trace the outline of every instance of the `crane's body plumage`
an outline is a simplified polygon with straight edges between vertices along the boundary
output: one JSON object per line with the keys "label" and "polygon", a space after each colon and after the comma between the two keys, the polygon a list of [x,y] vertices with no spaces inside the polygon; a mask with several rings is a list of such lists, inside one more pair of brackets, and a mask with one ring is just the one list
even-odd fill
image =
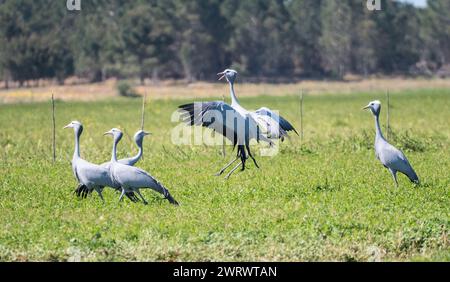
{"label": "crane's body plumage", "polygon": [[[292,130],[298,134],[290,123],[267,108],[261,108],[254,112],[248,111],[239,104],[234,91],[234,82],[237,76],[237,72],[233,70],[228,69],[217,75],[222,75],[219,80],[225,77],[228,82],[230,87],[231,105],[222,101],[206,102],[197,102],[179,106],[179,110],[182,112],[181,117],[182,121],[192,126],[197,125],[210,128],[221,134],[232,142],[233,146],[238,146],[236,158],[227,165],[216,175],[220,175],[240,157],[242,166],[241,170],[245,170],[245,162],[248,157],[252,158],[255,165],[259,168],[257,163],[250,150],[250,141],[253,140],[266,142],[272,147],[274,138],[284,140],[284,137],[288,136],[287,132]],[[238,168],[239,164],[230,171],[225,178],[227,178]]]}
{"label": "crane's body plumage", "polygon": [[375,126],[376,132],[374,149],[375,147],[375,155],[378,160],[389,170],[397,186],[398,186],[397,176],[396,175],[398,171],[404,174],[409,178],[411,182],[418,184],[419,182],[419,178],[406,157],[403,152],[396,148],[387,141],[383,136],[379,122],[379,116],[381,109],[381,105],[379,101],[372,101],[365,108],[370,109],[375,119]]}
{"label": "crane's body plumage", "polygon": [[111,187],[112,183],[109,177],[109,172],[106,168],[99,165],[93,164],[84,160],[80,158],[73,161],[75,163],[74,168],[75,173],[78,181],[88,187],[103,186],[107,186]]}
{"label": "crane's body plumage", "polygon": [[89,162],[85,160],[80,157],[79,142],[80,137],[83,130],[83,127],[81,123],[77,121],[73,121],[63,128],[73,128],[75,135],[75,147],[73,157],[71,163],[73,172],[75,177],[79,184],[78,188],[79,187],[86,187],[86,189],[91,191],[95,190],[99,195],[103,202],[104,200],[102,194],[102,187],[111,185],[111,180],[108,173],[108,170],[101,166]]}

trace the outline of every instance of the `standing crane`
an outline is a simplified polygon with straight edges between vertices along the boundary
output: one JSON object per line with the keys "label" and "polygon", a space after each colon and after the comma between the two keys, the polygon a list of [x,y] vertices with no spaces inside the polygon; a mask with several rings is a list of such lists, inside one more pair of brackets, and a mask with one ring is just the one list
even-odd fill
{"label": "standing crane", "polygon": [[378,160],[388,169],[392,176],[394,180],[397,187],[398,187],[397,172],[400,172],[404,174],[409,178],[411,182],[419,184],[419,179],[416,173],[410,164],[403,152],[396,148],[392,145],[387,142],[382,133],[379,122],[379,117],[381,110],[381,105],[380,101],[376,100],[371,102],[366,106],[362,109],[370,109],[370,110],[374,116],[375,120],[376,135],[375,138],[375,153]]}
{"label": "standing crane", "polygon": [[74,175],[78,182],[80,186],[85,186],[87,190],[91,191],[95,190],[99,195],[104,203],[104,199],[102,195],[102,191],[103,187],[107,186],[112,187],[111,178],[110,180],[109,171],[105,167],[88,162],[80,157],[80,153],[79,144],[79,140],[83,130],[83,125],[78,121],[73,121],[63,128],[73,128],[75,135],[75,147],[74,152],[71,163]]}
{"label": "standing crane", "polygon": [[237,146],[237,154],[235,158],[219,171],[216,175],[222,175],[226,169],[239,159],[241,161],[226,175],[225,179],[228,179],[237,168],[241,165],[241,171],[245,170],[245,163],[249,156],[252,160],[257,168],[259,167],[251,152],[249,144],[251,140],[262,141],[267,142],[271,147],[273,144],[272,139],[279,139],[283,140],[288,135],[287,131],[293,131],[298,134],[292,125],[286,120],[269,109],[264,107],[254,112],[249,111],[243,108],[239,103],[234,90],[234,83],[237,77],[237,72],[231,69],[227,69],[222,72],[218,73],[220,81],[224,78],[228,81],[230,87],[231,105],[222,101],[206,102],[199,102],[191,103],[179,106],[182,121],[192,126],[197,125],[210,128],[221,134],[232,142],[233,148]]}
{"label": "standing crane", "polygon": [[146,172],[143,170],[135,167],[122,164],[117,161],[116,152],[117,145],[123,135],[120,129],[114,128],[104,134],[113,136],[113,145],[110,169],[109,173],[114,184],[121,188],[122,192],[118,200],[121,201],[126,192],[133,192],[138,193],[145,205],[147,202],[140,192],[140,188],[150,188],[162,194],[171,204],[178,205],[178,202],[172,197],[167,188]]}

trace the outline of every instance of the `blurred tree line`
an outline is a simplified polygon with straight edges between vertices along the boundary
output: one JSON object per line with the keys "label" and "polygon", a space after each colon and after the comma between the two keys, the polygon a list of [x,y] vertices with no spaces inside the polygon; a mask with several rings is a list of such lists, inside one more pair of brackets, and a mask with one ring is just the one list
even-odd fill
{"label": "blurred tree line", "polygon": [[324,77],[340,79],[347,73],[366,75],[375,73],[392,74],[431,74],[450,61],[450,0],[429,0],[427,8],[416,8],[412,5],[386,0],[382,0],[382,11],[368,11],[365,0],[254,0],[250,1],[234,0],[138,0],[134,1],[116,0],[81,0],[81,11],[67,11],[65,0],[0,0],[0,75],[4,81],[15,81],[22,85],[25,81],[41,79],[54,79],[60,83],[66,78],[73,75],[92,82],[101,81],[109,77],[128,78],[139,77],[142,83],[147,78],[182,78],[192,80],[212,79],[217,71],[230,66],[249,77],[292,80],[299,78],[320,78]]}

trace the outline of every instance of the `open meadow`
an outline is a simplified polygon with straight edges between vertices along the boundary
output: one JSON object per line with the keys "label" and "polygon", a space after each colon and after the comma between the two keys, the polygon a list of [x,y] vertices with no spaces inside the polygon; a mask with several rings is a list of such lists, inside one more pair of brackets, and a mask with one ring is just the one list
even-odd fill
{"label": "open meadow", "polygon": [[[421,185],[415,186],[403,175],[399,173],[399,188],[395,187],[391,176],[375,157],[373,145],[375,131],[373,116],[360,108],[376,98],[382,102],[381,123],[386,121],[386,95],[381,89],[369,92],[355,91],[350,93],[305,95],[304,100],[304,140],[296,135],[282,143],[278,154],[272,158],[255,155],[261,168],[257,169],[251,161],[247,162],[247,170],[235,174],[228,181],[213,175],[235,154],[228,145],[226,157],[221,157],[221,146],[178,146],[171,143],[171,129],[178,125],[170,119],[178,105],[194,100],[190,98],[150,99],[146,111],[145,129],[153,133],[144,140],[144,157],[137,164],[163,183],[180,203],[179,207],[172,206],[152,190],[142,190],[150,204],[133,203],[126,199],[118,204],[119,193],[105,187],[105,205],[95,192],[82,201],[72,193],[77,184],[72,174],[70,163],[74,145],[72,129],[61,129],[72,120],[79,120],[85,125],[80,144],[82,157],[94,163],[100,163],[110,159],[112,139],[102,134],[114,126],[124,130],[125,135],[118,148],[119,157],[135,154],[136,149],[131,137],[140,125],[141,99],[113,98],[90,102],[63,100],[56,101],[56,123],[57,161],[52,163],[51,142],[52,130],[50,102],[0,104],[0,261],[190,261],[194,260],[207,261],[373,261],[450,260],[449,238],[450,218],[450,87],[392,91],[390,97],[390,142],[403,150],[421,179]],[[249,110],[265,106],[278,111],[299,130],[300,126],[298,93],[293,90],[274,96],[263,95],[240,98],[241,104]],[[222,87],[211,97],[196,100],[222,99],[222,92],[228,97],[227,89]]]}

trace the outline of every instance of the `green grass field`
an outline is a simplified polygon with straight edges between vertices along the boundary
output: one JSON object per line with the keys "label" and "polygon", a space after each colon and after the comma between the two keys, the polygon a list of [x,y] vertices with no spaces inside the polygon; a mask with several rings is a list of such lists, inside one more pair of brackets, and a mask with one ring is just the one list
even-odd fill
{"label": "green grass field", "polygon": [[[61,128],[72,120],[80,120],[85,126],[81,141],[81,154],[87,160],[98,163],[110,160],[111,140],[102,133],[116,126],[127,132],[119,147],[119,157],[136,153],[131,137],[140,125],[140,99],[93,102],[56,102],[57,138],[57,162],[51,163],[51,108],[49,103],[0,105],[0,261],[63,261],[67,260],[100,261],[189,261],[194,260],[211,261],[304,261],[450,260],[449,238],[450,216],[450,89],[437,89],[391,93],[391,142],[403,150],[416,170],[422,182],[421,186],[413,186],[404,175],[399,175],[399,188],[395,188],[391,175],[376,159],[373,151],[374,125],[372,114],[360,109],[375,98],[385,103],[385,93],[367,93],[306,96],[304,102],[304,141],[295,136],[281,145],[279,154],[272,158],[257,156],[261,169],[256,169],[250,160],[246,171],[237,173],[228,180],[213,176],[232,156],[229,146],[225,160],[220,154],[222,147],[190,146],[176,146],[171,143],[171,129],[177,125],[169,120],[177,106],[190,100],[153,100],[147,108],[146,129],[154,134],[144,140],[144,158],[136,165],[146,170],[167,186],[182,206],[174,207],[151,190],[143,190],[149,205],[131,203],[128,199],[118,204],[119,194],[107,188],[104,193],[106,204],[102,203],[95,193],[83,201],[72,193],[77,184],[71,172],[70,161],[73,151],[73,130]],[[241,99],[241,104],[250,110],[265,106],[278,110],[299,129],[299,97],[286,94],[285,98],[265,96]],[[384,106],[381,121],[384,125],[386,110]]]}

